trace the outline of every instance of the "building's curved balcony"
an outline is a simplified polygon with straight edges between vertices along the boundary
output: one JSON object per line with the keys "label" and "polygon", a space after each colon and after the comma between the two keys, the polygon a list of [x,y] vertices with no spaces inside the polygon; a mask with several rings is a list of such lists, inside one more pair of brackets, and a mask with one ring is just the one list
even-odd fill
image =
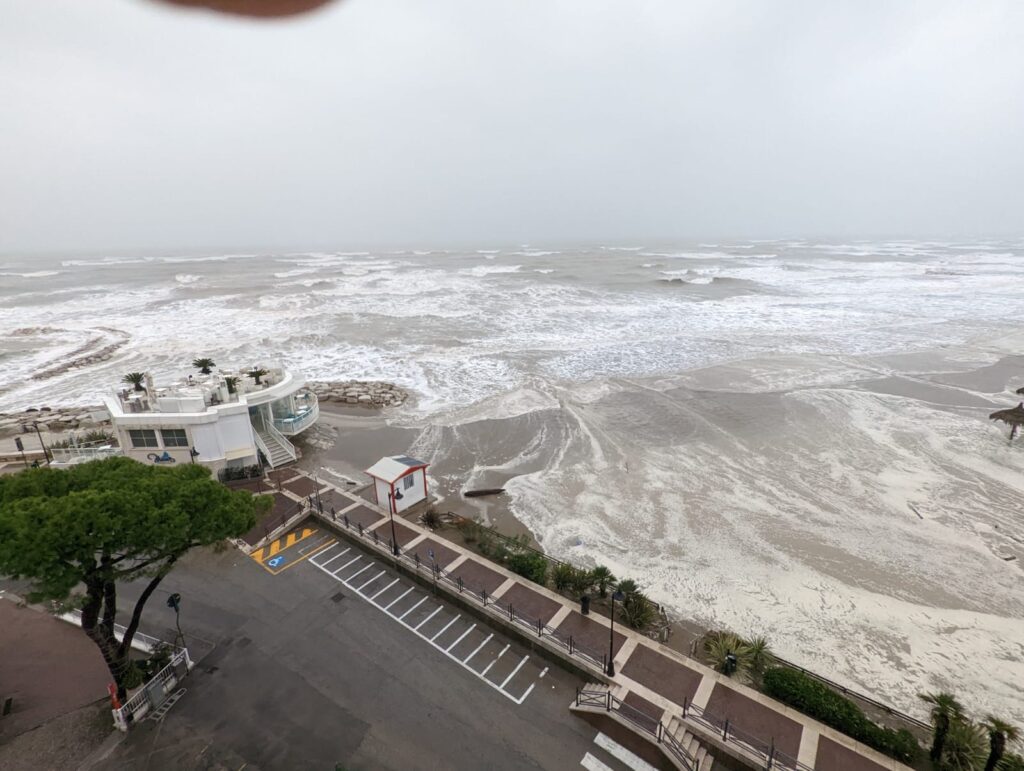
{"label": "building's curved balcony", "polygon": [[286,436],[293,436],[303,431],[316,422],[319,416],[319,408],[317,396],[309,390],[294,394],[289,401],[294,404],[294,409],[290,414],[282,416],[275,414],[273,421],[273,427]]}

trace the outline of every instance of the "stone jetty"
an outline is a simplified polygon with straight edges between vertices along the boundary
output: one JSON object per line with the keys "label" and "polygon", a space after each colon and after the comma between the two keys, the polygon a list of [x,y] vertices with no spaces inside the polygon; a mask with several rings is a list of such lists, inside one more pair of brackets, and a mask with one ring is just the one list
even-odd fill
{"label": "stone jetty", "polygon": [[408,392],[393,384],[380,381],[355,381],[329,382],[309,381],[308,385],[321,402],[335,402],[344,404],[377,408],[402,405],[408,398]]}

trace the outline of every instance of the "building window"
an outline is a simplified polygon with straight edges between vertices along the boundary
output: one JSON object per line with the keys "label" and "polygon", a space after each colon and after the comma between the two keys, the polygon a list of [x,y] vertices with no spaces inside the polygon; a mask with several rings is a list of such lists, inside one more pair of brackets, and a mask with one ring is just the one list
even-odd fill
{"label": "building window", "polygon": [[413,487],[414,483],[414,474],[411,474],[403,478],[403,489],[407,490]]}
{"label": "building window", "polygon": [[155,430],[149,429],[130,429],[129,434],[133,448],[143,448],[158,447],[158,444]]}
{"label": "building window", "polygon": [[188,447],[189,444],[185,429],[162,429],[161,431],[164,447]]}

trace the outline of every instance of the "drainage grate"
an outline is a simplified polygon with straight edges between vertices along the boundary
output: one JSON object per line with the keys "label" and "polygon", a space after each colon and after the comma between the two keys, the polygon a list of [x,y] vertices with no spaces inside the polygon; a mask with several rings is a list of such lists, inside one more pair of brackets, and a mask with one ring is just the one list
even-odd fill
{"label": "drainage grate", "polygon": [[340,603],[346,597],[340,591],[331,597],[332,602],[336,603]]}

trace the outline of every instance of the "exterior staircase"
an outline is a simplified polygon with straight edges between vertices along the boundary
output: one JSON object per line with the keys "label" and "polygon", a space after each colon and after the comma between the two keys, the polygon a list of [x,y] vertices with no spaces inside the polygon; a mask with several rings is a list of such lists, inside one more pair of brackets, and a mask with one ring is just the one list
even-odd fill
{"label": "exterior staircase", "polygon": [[297,452],[294,446],[286,439],[274,435],[262,428],[254,427],[261,444],[264,453],[270,466],[275,468],[297,460]]}
{"label": "exterior staircase", "polygon": [[710,771],[713,765],[714,759],[709,753],[707,749],[695,735],[688,730],[686,724],[677,716],[672,716],[667,725],[667,732],[678,742],[694,761],[697,771]]}

